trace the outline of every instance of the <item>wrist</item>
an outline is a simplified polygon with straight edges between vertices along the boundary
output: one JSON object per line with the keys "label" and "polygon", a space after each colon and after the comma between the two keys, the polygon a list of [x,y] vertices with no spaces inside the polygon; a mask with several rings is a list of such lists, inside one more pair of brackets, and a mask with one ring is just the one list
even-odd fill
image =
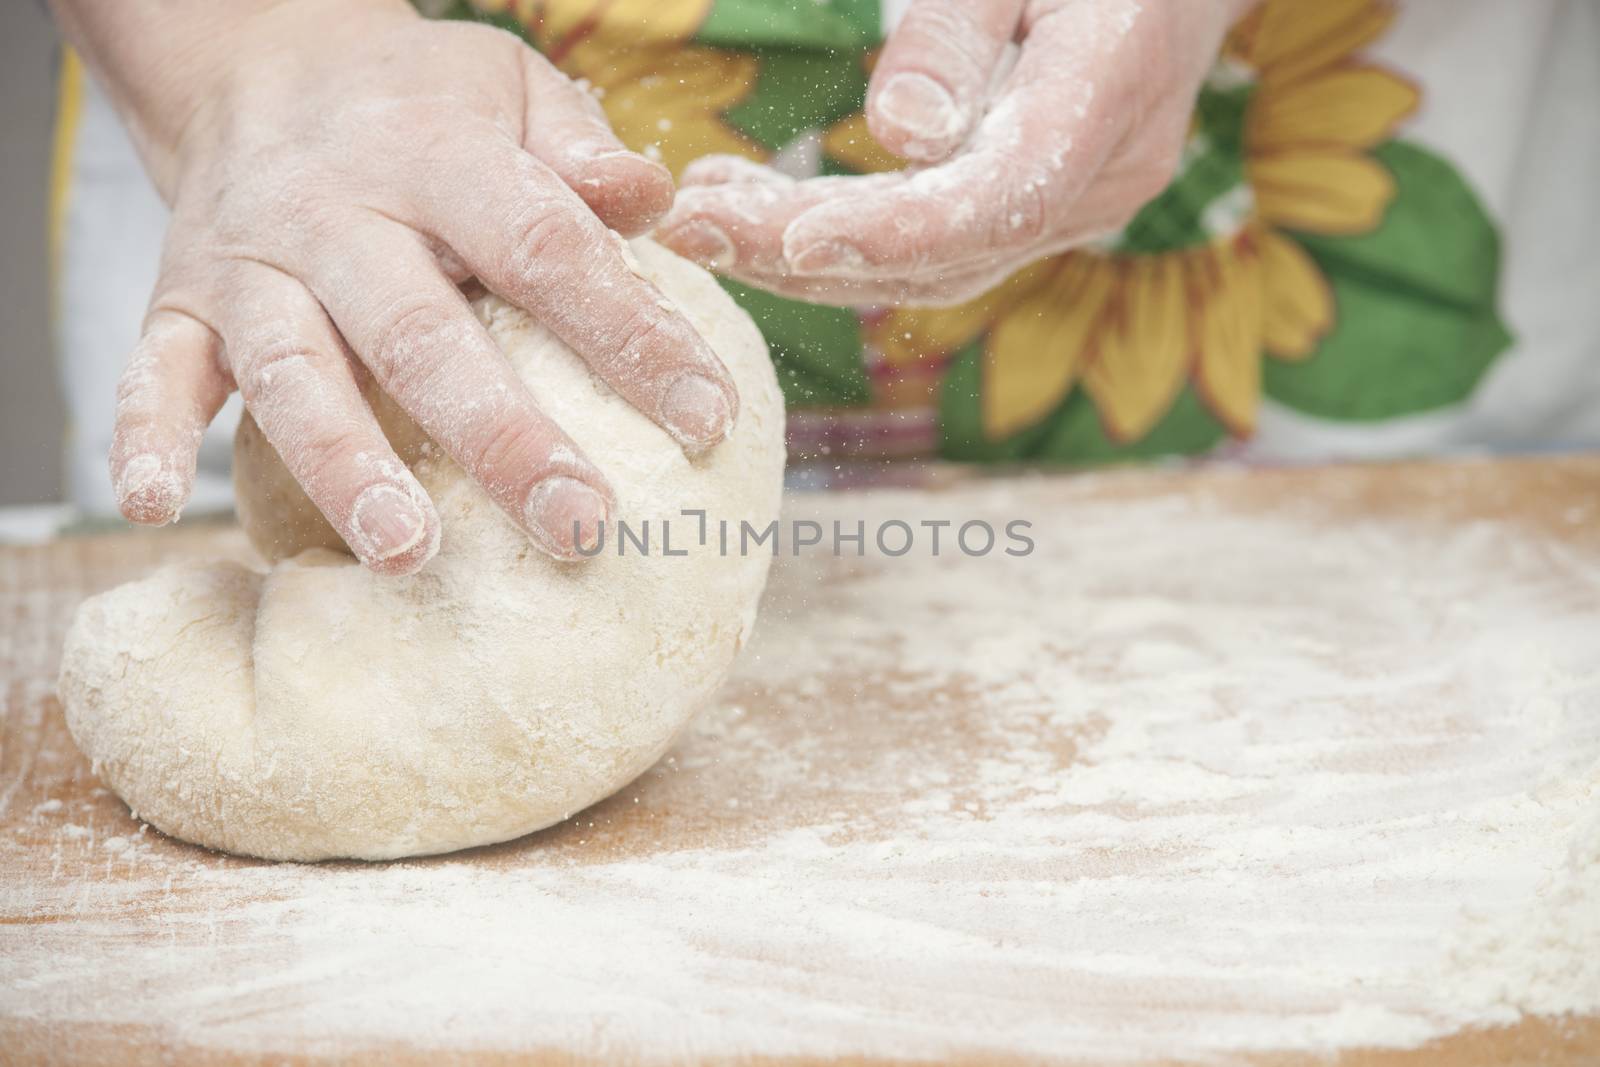
{"label": "wrist", "polygon": [[228,81],[266,56],[289,54],[300,43],[318,39],[334,24],[381,14],[416,16],[406,0],[341,0],[337,5],[318,0],[180,0],[176,3],[145,0],[51,0],[62,32],[82,56],[116,109],[159,192],[170,202],[185,134],[206,104],[224,95]]}

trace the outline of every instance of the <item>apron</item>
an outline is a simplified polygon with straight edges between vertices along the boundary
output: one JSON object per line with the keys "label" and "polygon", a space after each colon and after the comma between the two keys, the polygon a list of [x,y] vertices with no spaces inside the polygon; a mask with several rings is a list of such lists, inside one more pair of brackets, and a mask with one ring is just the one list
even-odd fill
{"label": "apron", "polygon": [[[1478,448],[1538,448],[1600,443],[1600,210],[1600,5],[1583,0],[1267,0],[1233,29],[1200,96],[1178,178],[1119,235],[1094,247],[1035,262],[984,296],[951,309],[831,308],[800,304],[724,281],[765,332],[790,406],[790,451],[796,459],[935,457],[972,462],[1092,463],[1179,455],[1268,461],[1389,456]],[[872,140],[861,112],[872,59],[905,4],[870,0],[416,0],[429,17],[488,21],[519,34],[571,76],[591,85],[622,141],[678,172],[706,152],[736,153],[797,175],[873,173],[903,166]],[[57,162],[61,342],[73,425],[72,494],[80,502],[110,502],[104,471],[112,387],[152,282],[163,217],[105,106],[68,63],[62,95],[76,92]],[[201,466],[225,471],[225,441],[216,439]]]}

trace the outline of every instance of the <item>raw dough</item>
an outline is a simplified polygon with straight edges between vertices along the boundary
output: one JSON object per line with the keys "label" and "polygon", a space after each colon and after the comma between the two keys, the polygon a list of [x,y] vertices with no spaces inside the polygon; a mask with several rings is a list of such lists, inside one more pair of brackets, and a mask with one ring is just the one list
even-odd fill
{"label": "raw dough", "polygon": [[[578,564],[559,564],[540,554],[471,481],[391,410],[383,418],[440,512],[444,536],[438,557],[412,579],[379,578],[327,547],[327,530],[244,429],[236,453],[245,489],[239,501],[253,539],[270,559],[294,552],[262,573],[231,563],[187,563],[92,598],[81,606],[66,640],[60,684],[68,725],[100,775],[141,817],[169,834],[219,849],[275,859],[384,858],[433,853],[507,840],[559,821],[621,788],[654,762],[721,682],[752,626],[771,556],[719,554],[715,525],[704,547],[686,508],[763,527],[778,515],[783,457],[783,404],[765,346],[751,321],[702,270],[645,241],[633,244],[642,272],[687,314],[736,377],[741,413],[729,440],[692,462],[666,434],[609,391],[574,354],[521,312],[492,297],[475,307],[541,404],[612,479],[621,520],[652,530],[651,555],[618,557],[614,537],[601,557]],[[660,520],[672,519],[672,547],[684,557],[661,553]]]}

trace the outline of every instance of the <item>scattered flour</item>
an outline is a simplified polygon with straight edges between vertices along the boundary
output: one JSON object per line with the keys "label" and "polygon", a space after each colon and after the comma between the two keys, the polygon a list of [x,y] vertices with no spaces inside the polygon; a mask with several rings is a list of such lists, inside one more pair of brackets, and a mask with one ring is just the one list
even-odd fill
{"label": "scattered flour", "polygon": [[1032,557],[783,558],[737,677],[667,759],[622,795],[532,839],[456,857],[378,865],[272,866],[225,858],[143,833],[105,796],[29,808],[48,828],[0,836],[0,869],[26,848],[41,875],[0,886],[0,917],[53,915],[53,921],[0,925],[0,1017],[159,1025],[172,1040],[234,1050],[339,1049],[390,1042],[429,1047],[580,1050],[591,1057],[669,1061],[762,1054],[1083,1058],[1110,1061],[1420,1044],[1462,1029],[1600,1007],[1600,565],[1553,536],[1494,522],[1330,521],[1330,509],[1287,501],[1271,514],[1243,514],[1202,493],[1096,494],[1094,480],[979,485],[929,497],[886,493],[795,501],[816,519],[1031,518],[1039,548]]}

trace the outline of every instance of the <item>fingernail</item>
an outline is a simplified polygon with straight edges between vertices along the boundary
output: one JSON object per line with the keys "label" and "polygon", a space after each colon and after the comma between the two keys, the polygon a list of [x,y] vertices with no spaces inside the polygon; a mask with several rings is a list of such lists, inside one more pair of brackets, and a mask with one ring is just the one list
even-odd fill
{"label": "fingernail", "polygon": [[575,478],[558,475],[546,479],[535,486],[528,496],[524,511],[525,520],[542,548],[551,555],[561,559],[574,559],[579,557],[578,546],[592,546],[598,542],[600,526],[608,517],[608,508],[604,499],[596,490]]}
{"label": "fingernail", "polygon": [[719,227],[705,220],[693,220],[663,235],[664,243],[678,253],[714,270],[726,270],[734,265],[736,258],[736,249],[730,237]]}
{"label": "fingernail", "polygon": [[609,145],[572,146],[568,150],[574,160],[580,163],[595,164],[616,160],[623,161],[632,167],[648,169],[671,181],[671,171],[662,163],[626,149],[619,149]]}
{"label": "fingernail", "polygon": [[160,477],[162,470],[161,462],[157,456],[148,453],[138,455],[129,460],[123,468],[118,493],[121,498],[125,499],[140,493],[154,485]]}
{"label": "fingernail", "polygon": [[793,272],[801,274],[819,273],[840,268],[858,268],[865,265],[865,258],[857,247],[848,242],[836,240],[824,240],[806,247],[794,255],[786,257]]}
{"label": "fingernail", "polygon": [[126,511],[133,511],[137,521],[156,522],[170,521],[174,509],[178,506],[181,490],[176,477],[166,472],[160,458],[152,453],[138,454],[123,466],[115,491],[120,505]]}
{"label": "fingernail", "polygon": [[353,506],[352,521],[361,544],[351,546],[364,562],[373,563],[388,560],[415,547],[425,534],[426,520],[421,510],[409,495],[390,485],[375,485],[361,493]]}
{"label": "fingernail", "polygon": [[571,143],[565,147],[571,158],[587,162],[595,162],[615,158],[642,158],[609,142],[597,141]]}
{"label": "fingernail", "polygon": [[725,437],[730,428],[731,412],[726,392],[708,377],[692,372],[679,377],[667,390],[661,404],[661,414],[671,430],[681,441],[703,448],[711,446]]}
{"label": "fingernail", "polygon": [[964,124],[961,110],[948,90],[933,79],[918,73],[908,72],[897,75],[891,79],[877,97],[876,108],[881,116],[898,126],[913,139],[920,142],[945,143],[960,135]]}

